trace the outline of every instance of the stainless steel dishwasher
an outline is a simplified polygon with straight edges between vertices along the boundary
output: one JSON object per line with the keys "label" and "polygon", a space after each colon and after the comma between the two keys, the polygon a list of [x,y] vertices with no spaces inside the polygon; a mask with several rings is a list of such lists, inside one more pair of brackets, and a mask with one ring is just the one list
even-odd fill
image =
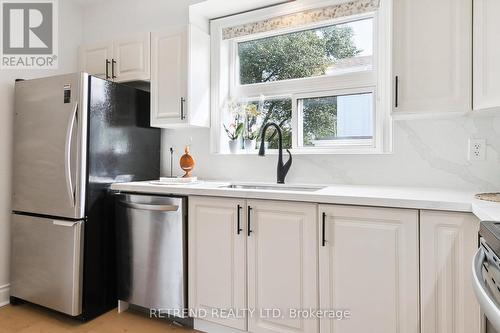
{"label": "stainless steel dishwasher", "polygon": [[154,309],[169,315],[182,318],[186,317],[184,311],[187,307],[187,199],[161,196],[150,196],[130,194],[117,194],[116,199],[117,244],[118,296],[118,300],[149,309]]}

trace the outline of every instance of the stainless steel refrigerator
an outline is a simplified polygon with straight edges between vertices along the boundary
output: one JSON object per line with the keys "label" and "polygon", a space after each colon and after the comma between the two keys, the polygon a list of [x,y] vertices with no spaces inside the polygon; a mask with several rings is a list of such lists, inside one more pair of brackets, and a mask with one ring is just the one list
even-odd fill
{"label": "stainless steel refrigerator", "polygon": [[158,179],[160,171],[160,130],[151,128],[149,123],[150,105],[150,93],[80,73],[15,82],[15,108],[13,172],[11,277],[11,302],[28,301],[84,320],[93,318],[116,306],[116,271],[114,211],[109,189],[110,183],[119,182]]}

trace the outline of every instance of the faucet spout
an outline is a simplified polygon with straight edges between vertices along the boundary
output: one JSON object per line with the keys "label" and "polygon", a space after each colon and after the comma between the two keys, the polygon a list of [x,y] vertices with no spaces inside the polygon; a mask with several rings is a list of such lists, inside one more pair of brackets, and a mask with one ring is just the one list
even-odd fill
{"label": "faucet spout", "polygon": [[259,152],[259,156],[265,156],[265,134],[269,127],[273,127],[276,129],[278,136],[278,154],[277,177],[277,184],[284,184],[287,173],[288,173],[293,161],[291,152],[287,149],[289,156],[288,160],[284,165],[283,160],[283,137],[281,129],[277,124],[273,123],[268,123],[263,127]]}

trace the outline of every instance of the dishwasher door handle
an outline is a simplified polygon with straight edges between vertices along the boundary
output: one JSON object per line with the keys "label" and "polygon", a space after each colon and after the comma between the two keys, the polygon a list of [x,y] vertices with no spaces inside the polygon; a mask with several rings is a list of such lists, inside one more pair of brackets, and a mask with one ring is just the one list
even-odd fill
{"label": "dishwasher door handle", "polygon": [[160,212],[173,212],[178,211],[179,207],[179,206],[175,205],[147,204],[143,204],[135,203],[124,201],[120,201],[120,203],[126,207],[139,210],[155,211]]}
{"label": "dishwasher door handle", "polygon": [[486,259],[485,252],[481,246],[474,257],[472,270],[473,274],[472,285],[473,283],[473,290],[482,310],[490,322],[496,330],[500,330],[500,305],[495,301],[493,296],[489,290],[486,284],[482,275],[482,267]]}

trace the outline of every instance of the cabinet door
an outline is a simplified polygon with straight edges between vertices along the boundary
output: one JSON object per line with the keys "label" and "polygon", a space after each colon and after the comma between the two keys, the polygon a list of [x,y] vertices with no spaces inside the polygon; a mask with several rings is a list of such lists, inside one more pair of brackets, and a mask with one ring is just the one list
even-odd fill
{"label": "cabinet door", "polygon": [[421,303],[422,333],[480,333],[480,316],[479,307],[473,294],[471,278],[471,264],[478,247],[478,239],[479,221],[472,214],[428,211],[422,211],[420,228],[421,270]]}
{"label": "cabinet door", "polygon": [[[250,220],[248,227],[251,232],[248,239],[248,307],[256,311],[249,319],[249,331],[253,333],[285,332],[304,333],[310,333],[319,332],[318,320],[289,317],[289,310],[298,309],[317,309],[318,305],[317,274],[317,225],[316,221],[317,211],[317,206],[313,204],[289,203],[253,200],[248,202],[248,216]],[[283,318],[276,313],[265,312],[272,309],[278,309]]]}
{"label": "cabinet door", "polygon": [[84,241],[84,221],[65,221],[14,214],[12,218],[12,250],[11,295],[52,309],[75,317],[82,313],[83,263],[84,251],[83,247]]}
{"label": "cabinet door", "polygon": [[114,58],[115,63],[113,64],[114,68],[115,82],[122,82],[144,80],[150,80],[150,34],[148,33],[136,37],[119,40],[114,42],[113,46]]}
{"label": "cabinet door", "polygon": [[496,0],[474,0],[474,71],[474,110],[500,108],[500,46],[498,42],[498,37],[500,34],[500,21],[497,14],[500,13],[500,1]]}
{"label": "cabinet door", "polygon": [[[210,316],[213,310],[246,310],[246,231],[244,213],[244,200],[200,197],[189,197],[189,204],[189,301],[189,308],[200,312],[202,319],[241,330],[247,330],[246,317],[225,319]],[[208,316],[202,315],[205,310]]]}
{"label": "cabinet door", "polygon": [[395,74],[398,78],[398,88],[397,105],[394,111],[411,113],[420,112],[463,112],[471,110],[472,99],[471,88],[471,62],[472,6],[470,0],[394,0],[394,26]]}
{"label": "cabinet door", "polygon": [[320,309],[345,309],[351,313],[351,318],[346,320],[321,319],[321,333],[357,333],[361,332],[380,333],[419,333],[418,286],[418,211],[412,210],[325,205],[320,207],[319,281]]}
{"label": "cabinet door", "polygon": [[113,56],[112,51],[113,51],[113,47],[111,43],[99,43],[96,44],[84,46],[80,48],[80,64],[81,70],[95,76],[105,79],[111,79],[111,64],[106,61],[111,62]]}
{"label": "cabinet door", "polygon": [[181,29],[172,29],[164,32],[156,33],[152,33],[151,42],[151,122],[152,126],[161,127],[169,125],[181,125],[187,122],[186,106],[185,103],[187,95],[187,30],[183,28]]}

